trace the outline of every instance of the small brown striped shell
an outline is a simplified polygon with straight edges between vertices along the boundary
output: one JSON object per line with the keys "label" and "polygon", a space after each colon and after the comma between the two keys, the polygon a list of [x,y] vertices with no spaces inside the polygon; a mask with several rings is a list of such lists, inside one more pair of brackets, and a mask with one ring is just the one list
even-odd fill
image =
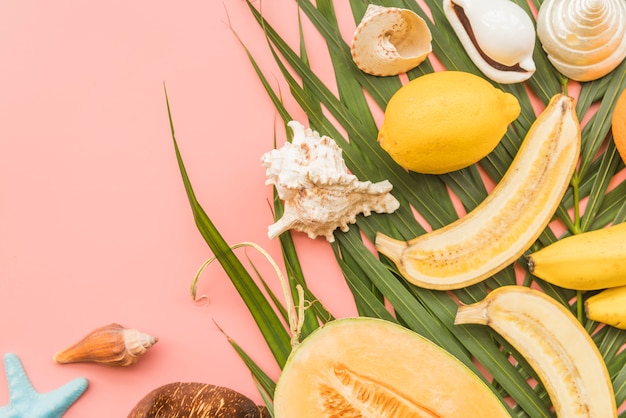
{"label": "small brown striped shell", "polygon": [[158,341],[158,338],[134,329],[127,329],[117,323],[113,323],[93,330],[82,339],[73,345],[57,353],[54,357],[54,361],[61,364],[83,362],[89,362],[112,366],[128,366],[136,363],[145,352]]}
{"label": "small brown striped shell", "polygon": [[270,418],[270,414],[265,407],[256,405],[253,401],[237,391],[226,387],[209,384],[193,382],[175,382],[158,387],[143,397],[131,411],[127,418],[154,418],[158,417],[177,418]]}

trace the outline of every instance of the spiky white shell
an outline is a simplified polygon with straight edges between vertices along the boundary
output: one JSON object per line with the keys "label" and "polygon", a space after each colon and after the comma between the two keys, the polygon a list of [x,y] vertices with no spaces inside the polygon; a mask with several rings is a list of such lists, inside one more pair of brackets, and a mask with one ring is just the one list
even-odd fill
{"label": "spiky white shell", "polygon": [[515,83],[525,81],[533,75],[536,69],[532,56],[535,43],[535,29],[531,18],[521,7],[509,0],[443,0],[444,13],[471,60],[485,75],[494,81],[505,84]]}
{"label": "spiky white shell", "polygon": [[369,216],[372,212],[383,213],[391,213],[399,207],[399,203],[390,193],[393,185],[387,180],[375,183],[368,181],[362,182],[354,175],[349,173],[342,156],[342,150],[331,137],[320,135],[296,121],[288,122],[294,134],[291,142],[287,142],[280,148],[266,153],[260,158],[266,170],[266,185],[274,185],[280,198],[284,201],[284,215],[268,228],[268,237],[273,238],[290,229],[305,232],[311,239],[322,235],[330,242],[334,241],[333,232],[338,228],[346,232],[351,224],[355,223],[357,215]]}
{"label": "spiky white shell", "polygon": [[432,50],[432,36],[427,24],[422,18],[411,10],[394,7],[386,7],[370,4],[354,33],[351,45],[351,52],[353,60],[359,69],[369,74],[377,76],[391,76],[406,72],[414,68],[426,59]]}
{"label": "spiky white shell", "polygon": [[626,56],[626,1],[622,0],[545,0],[538,11],[537,22],[537,35],[550,61],[558,71],[567,77],[579,81],[590,81],[606,75],[618,66]]}

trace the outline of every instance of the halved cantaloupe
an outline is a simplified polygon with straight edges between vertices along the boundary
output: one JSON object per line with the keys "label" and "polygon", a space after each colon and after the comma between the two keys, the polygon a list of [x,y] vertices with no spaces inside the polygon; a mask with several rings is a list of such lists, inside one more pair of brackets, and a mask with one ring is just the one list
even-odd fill
{"label": "halved cantaloupe", "polygon": [[384,417],[394,418],[425,417],[510,417],[504,405],[484,381],[448,352],[411,330],[385,320],[359,317],[334,320],[312,333],[292,352],[279,378],[274,396],[274,417],[279,418]]}

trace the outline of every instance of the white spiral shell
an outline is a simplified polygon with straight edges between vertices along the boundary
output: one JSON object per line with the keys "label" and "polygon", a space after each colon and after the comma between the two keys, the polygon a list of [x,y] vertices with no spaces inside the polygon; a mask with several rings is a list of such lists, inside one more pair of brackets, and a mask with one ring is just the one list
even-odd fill
{"label": "white spiral shell", "polygon": [[479,69],[488,77],[494,81],[505,84],[518,83],[526,80],[532,76],[536,69],[532,56],[536,38],[534,25],[531,18],[520,6],[509,0],[443,0],[443,9],[446,17],[470,58]]}
{"label": "white spiral shell", "polygon": [[545,0],[538,11],[537,22],[537,35],[550,61],[558,71],[568,78],[579,81],[589,81],[600,78],[615,69],[626,57],[626,1],[622,0]]}

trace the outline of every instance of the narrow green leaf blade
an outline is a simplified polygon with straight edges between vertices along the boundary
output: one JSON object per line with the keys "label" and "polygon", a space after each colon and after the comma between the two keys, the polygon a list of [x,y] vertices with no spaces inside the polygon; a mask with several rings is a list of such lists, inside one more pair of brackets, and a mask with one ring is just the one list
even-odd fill
{"label": "narrow green leaf blade", "polygon": [[172,138],[178,163],[185,188],[193,213],[197,228],[215,255],[246,304],[273,353],[274,357],[281,366],[285,363],[291,351],[290,338],[282,323],[246,269],[228,245],[197,200],[182,159],[175,136],[171,112],[166,92],[166,102]]}

